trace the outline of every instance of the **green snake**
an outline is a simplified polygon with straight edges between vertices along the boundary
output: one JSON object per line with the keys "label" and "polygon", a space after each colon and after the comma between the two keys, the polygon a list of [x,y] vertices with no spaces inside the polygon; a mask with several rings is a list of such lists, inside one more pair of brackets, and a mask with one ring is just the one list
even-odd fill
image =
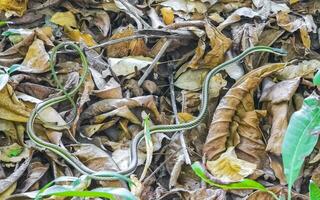
{"label": "green snake", "polygon": [[[135,170],[138,164],[138,145],[144,137],[144,133],[142,129],[133,139],[130,148],[130,163],[127,169],[118,172],[110,171],[95,171],[87,167],[76,157],[64,148],[60,147],[59,146],[45,141],[37,136],[34,130],[34,126],[35,120],[39,113],[45,109],[66,100],[68,100],[78,92],[89,72],[88,64],[85,56],[83,52],[76,44],[67,42],[69,43],[61,43],[53,48],[51,53],[50,66],[55,75],[54,69],[56,61],[56,55],[58,50],[65,47],[71,47],[79,54],[83,68],[83,72],[78,85],[70,91],[61,96],[55,97],[37,104],[33,110],[27,123],[27,132],[29,137],[34,143],[40,147],[47,149],[60,156],[82,174],[87,175],[93,179],[100,180],[108,180],[116,178],[120,176],[126,176],[132,174]],[[283,49],[267,47],[268,46],[257,46],[247,49],[237,56],[221,64],[210,71],[203,82],[201,101],[201,109],[198,116],[193,119],[193,120],[186,123],[170,125],[157,125],[150,127],[150,134],[159,133],[159,132],[163,133],[180,131],[194,128],[205,118],[208,105],[208,96],[211,77],[218,73],[218,72],[227,68],[231,64],[239,61],[249,54],[256,52],[268,52],[282,56],[286,56],[287,52]]]}

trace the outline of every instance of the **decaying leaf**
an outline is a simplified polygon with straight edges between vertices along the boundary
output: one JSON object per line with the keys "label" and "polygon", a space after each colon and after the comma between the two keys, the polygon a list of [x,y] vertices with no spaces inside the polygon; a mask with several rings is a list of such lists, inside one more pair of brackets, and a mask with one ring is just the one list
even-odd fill
{"label": "decaying leaf", "polygon": [[86,44],[86,45],[90,47],[96,45],[96,43],[90,34],[80,32],[78,29],[75,29],[65,26],[65,29],[64,29],[67,36],[72,40],[78,42],[82,42]]}
{"label": "decaying leaf", "polygon": [[232,42],[229,38],[224,35],[216,28],[210,25],[206,24],[205,27],[207,36],[210,40],[210,42],[211,50],[205,55],[203,63],[206,67],[213,68],[224,61],[224,56],[227,51],[230,47]]}
{"label": "decaying leaf", "polygon": [[30,149],[26,148],[15,143],[13,144],[8,146],[0,147],[0,159],[2,162],[15,163],[20,162],[22,159],[27,158],[30,156]]}
{"label": "decaying leaf", "polygon": [[72,12],[68,11],[66,12],[58,12],[53,15],[50,20],[53,23],[57,24],[61,26],[73,27],[76,28],[77,26],[76,18],[75,17]]}
{"label": "decaying leaf", "polygon": [[19,122],[27,122],[31,110],[20,101],[17,98],[11,86],[7,84],[0,92],[0,97],[1,95],[0,102],[0,118],[2,119]]}
{"label": "decaying leaf", "polygon": [[174,13],[172,9],[168,7],[164,7],[160,9],[162,10],[161,11],[164,23],[167,25],[169,25],[173,23],[174,19]]}
{"label": "decaying leaf", "polygon": [[[214,114],[213,119],[211,123],[209,133],[203,149],[204,152],[210,160],[215,158],[226,150],[228,146],[227,142],[231,136],[231,134],[237,130],[237,126],[234,127],[234,122],[233,118],[238,115],[242,113],[250,112],[254,110],[253,100],[251,95],[260,82],[262,78],[283,68],[286,65],[281,63],[277,63],[275,64],[271,64],[257,69],[247,75],[242,77],[236,84],[233,88],[230,89],[220,102]],[[259,132],[253,132],[251,137],[254,136],[262,137]],[[231,144],[236,145],[239,143],[239,139],[235,140],[234,138]],[[258,152],[252,152],[248,152],[249,155],[253,153],[255,154]],[[236,144],[234,144],[234,141],[238,141]],[[261,144],[261,140],[257,143]],[[244,117],[239,116],[240,119]],[[247,137],[251,138],[249,135]]]}
{"label": "decaying leaf", "polygon": [[35,39],[31,46],[29,48],[25,58],[22,63],[22,67],[18,70],[20,71],[32,73],[40,73],[47,72],[49,69],[49,56],[45,48],[43,40]]}
{"label": "decaying leaf", "polygon": [[[136,57],[132,57],[116,58],[109,58],[108,60],[110,64],[112,71],[118,76],[125,76],[132,75],[137,70],[135,69],[140,70],[146,67],[150,64],[152,63],[152,59],[148,57],[145,57],[140,56]],[[102,72],[103,77],[105,77],[111,75],[111,73],[109,69],[106,70]]]}
{"label": "decaying leaf", "polygon": [[[142,56],[147,55],[147,48],[144,41],[141,39],[136,39],[138,40],[133,40],[112,45],[108,46],[107,49],[107,53],[109,57],[122,57],[131,55],[132,56]],[[113,34],[113,36],[109,39],[117,39],[126,37],[130,36],[134,34],[134,28],[131,26],[129,26],[118,30],[118,32]]]}
{"label": "decaying leaf", "polygon": [[213,161],[207,161],[206,165],[208,170],[210,171],[213,176],[219,179],[224,183],[239,182],[254,172],[257,166],[256,165],[251,163],[244,160],[238,159],[235,153],[234,148],[235,147],[229,147],[225,153],[221,154],[219,158],[217,160]]}
{"label": "decaying leaf", "polygon": [[28,0],[1,0],[0,3],[0,10],[5,11],[6,16],[9,17],[13,15],[18,16],[22,16],[26,10],[27,8]]}

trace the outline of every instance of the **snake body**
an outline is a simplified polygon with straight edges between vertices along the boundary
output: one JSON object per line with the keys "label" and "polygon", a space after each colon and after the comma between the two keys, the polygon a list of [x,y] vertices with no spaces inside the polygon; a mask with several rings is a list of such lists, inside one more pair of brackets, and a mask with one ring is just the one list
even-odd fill
{"label": "snake body", "polygon": [[[144,133],[142,129],[133,139],[130,148],[130,163],[127,169],[118,172],[110,171],[103,171],[97,172],[87,167],[67,150],[54,144],[45,141],[37,136],[34,130],[34,122],[39,113],[45,109],[56,104],[69,99],[76,94],[84,82],[89,70],[86,58],[82,50],[74,43],[61,43],[52,49],[50,64],[51,70],[55,73],[54,69],[56,60],[56,55],[58,50],[67,46],[73,48],[79,55],[82,62],[83,72],[78,85],[68,93],[64,92],[64,95],[50,99],[36,105],[31,114],[27,124],[27,133],[30,139],[37,145],[46,149],[47,149],[60,156],[82,174],[88,175],[90,178],[98,180],[109,180],[121,176],[126,176],[132,174],[136,169],[138,162],[138,145],[144,137]],[[185,130],[194,128],[203,120],[206,114],[208,105],[208,100],[209,86],[211,78],[220,71],[225,69],[231,64],[239,61],[249,54],[256,52],[267,52],[283,56],[287,54],[283,49],[274,48],[263,46],[255,46],[247,49],[237,56],[227,61],[212,69],[207,75],[203,83],[201,99],[201,109],[198,116],[193,119],[193,120],[186,123],[170,125],[157,125],[150,127],[150,134],[162,132],[163,133]]]}

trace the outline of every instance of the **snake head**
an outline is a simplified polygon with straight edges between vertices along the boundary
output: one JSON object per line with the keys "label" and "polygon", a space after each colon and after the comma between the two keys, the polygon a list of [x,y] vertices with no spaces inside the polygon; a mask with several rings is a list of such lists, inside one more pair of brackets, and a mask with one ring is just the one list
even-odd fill
{"label": "snake head", "polygon": [[281,56],[287,56],[288,52],[284,49],[280,48],[271,48],[273,52],[274,53]]}

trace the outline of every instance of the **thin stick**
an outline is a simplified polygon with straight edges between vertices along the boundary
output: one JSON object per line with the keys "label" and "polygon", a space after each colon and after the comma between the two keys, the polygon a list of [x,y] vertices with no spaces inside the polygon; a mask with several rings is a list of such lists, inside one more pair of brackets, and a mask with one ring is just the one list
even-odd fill
{"label": "thin stick", "polygon": [[147,23],[135,12],[131,10],[130,6],[133,6],[128,2],[123,0],[119,0],[126,8],[130,14],[132,14],[137,20],[138,18],[138,22],[139,20],[142,25],[143,23],[144,28],[151,28],[151,26]]}
{"label": "thin stick", "polygon": [[142,77],[140,78],[138,82],[138,86],[141,86],[144,81],[151,72],[153,69],[157,64],[159,60],[167,49],[171,43],[173,41],[170,39],[168,39],[164,44],[157,55],[156,56],[155,58],[147,69],[144,73]]}
{"label": "thin stick", "polygon": [[[169,78],[170,80],[170,86],[169,84],[171,100],[172,108],[174,113],[176,124],[180,124],[177,113],[177,108],[175,95],[174,86],[173,80],[174,80],[173,74],[171,73]],[[181,145],[185,160],[186,164],[191,165],[191,162],[186,145],[186,143],[184,137],[184,131],[179,131],[179,137]]]}

